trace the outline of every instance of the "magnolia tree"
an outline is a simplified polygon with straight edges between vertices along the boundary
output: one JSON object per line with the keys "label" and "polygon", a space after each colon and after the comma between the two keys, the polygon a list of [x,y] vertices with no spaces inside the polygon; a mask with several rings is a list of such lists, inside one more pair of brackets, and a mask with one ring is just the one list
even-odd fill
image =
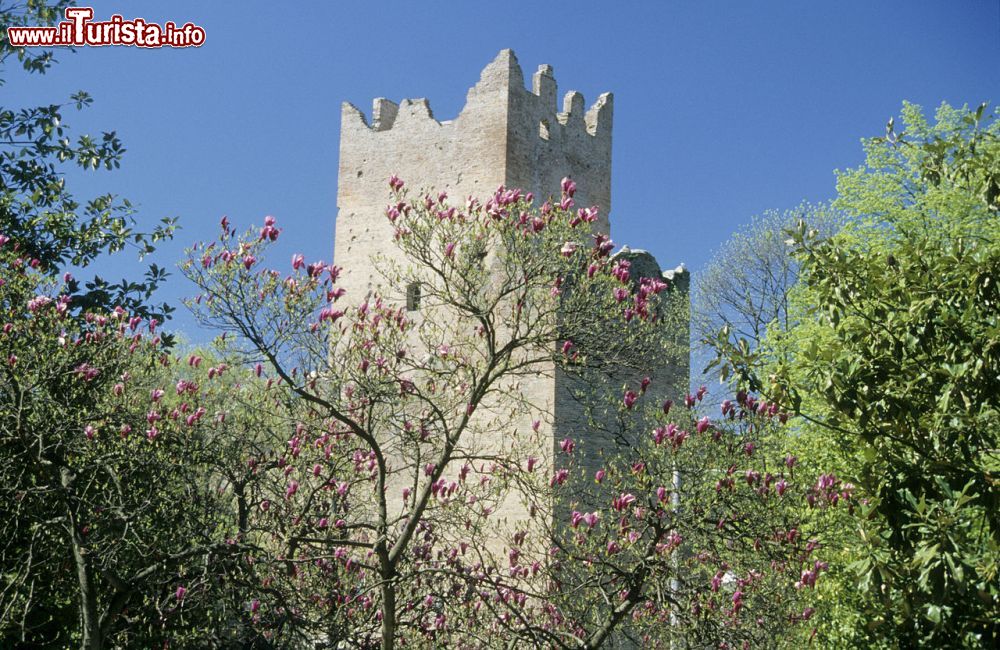
{"label": "magnolia tree", "polygon": [[[719,419],[694,415],[706,391],[687,396],[679,409],[659,400],[641,384],[619,396],[619,422],[625,427],[647,427],[631,452],[603,460],[594,470],[586,443],[567,438],[560,442],[560,462],[553,479],[554,495],[571,503],[571,510],[543,533],[550,542],[543,557],[527,557],[517,535],[510,541],[510,572],[490,576],[488,583],[501,597],[485,598],[509,632],[542,645],[557,647],[595,647],[622,642],[654,647],[703,646],[741,647],[777,644],[779,639],[811,635],[811,626],[802,626],[814,616],[813,588],[828,566],[816,557],[816,517],[808,524],[797,515],[801,506],[823,513],[839,506],[851,507],[852,486],[829,474],[810,479],[799,474],[796,458],[789,456],[778,465],[769,465],[767,453],[786,418],[774,405],[741,393],[723,403]],[[518,575],[517,568],[540,565],[547,580],[531,592],[535,600],[531,616],[513,622],[508,600],[518,601],[518,587],[507,575]]]}
{"label": "magnolia tree", "polygon": [[[605,234],[591,234],[596,208],[573,209],[574,183],[564,180],[562,198],[537,207],[531,195],[501,187],[489,200],[452,204],[445,193],[409,198],[401,180],[392,178],[393,203],[385,210],[400,254],[372,262],[382,275],[368,296],[346,296],[339,267],[294,256],[286,273],[263,266],[266,250],[281,233],[272,218],[241,236],[223,219],[219,240],[194,246],[182,270],[202,291],[191,305],[203,322],[234,336],[232,350],[277,393],[301,404],[283,447],[246,458],[261,494],[248,515],[265,534],[255,563],[263,579],[252,609],[257,625],[276,635],[279,620],[313,642],[366,647],[432,643],[477,646],[528,641],[558,647],[593,647],[629,636],[663,644],[682,639],[733,645],[766,638],[811,617],[807,596],[825,567],[810,556],[816,545],[791,516],[793,500],[827,509],[850,501],[850,488],[831,476],[801,480],[792,460],[770,468],[758,450],[784,414],[745,395],[725,406],[720,422],[691,419],[703,390],[670,415],[669,383],[642,374],[670,362],[669,289],[661,278],[637,278]],[[532,390],[538,377],[572,377],[583,415],[576,434],[557,441],[552,436],[553,403]],[[404,309],[399,289],[406,287],[416,311]]]}
{"label": "magnolia tree", "polygon": [[67,275],[60,282],[6,235],[0,235],[0,494],[4,512],[0,520],[0,639],[5,646],[98,648],[123,645],[149,647],[165,641],[202,647],[247,642],[263,632],[253,625],[253,604],[244,594],[261,592],[252,561],[261,536],[248,514],[259,492],[257,474],[243,459],[276,446],[267,437],[283,421],[267,411],[278,397],[248,384],[241,386],[237,371],[194,354],[182,360],[169,355],[158,336],[158,323],[119,309],[75,312],[74,284]]}

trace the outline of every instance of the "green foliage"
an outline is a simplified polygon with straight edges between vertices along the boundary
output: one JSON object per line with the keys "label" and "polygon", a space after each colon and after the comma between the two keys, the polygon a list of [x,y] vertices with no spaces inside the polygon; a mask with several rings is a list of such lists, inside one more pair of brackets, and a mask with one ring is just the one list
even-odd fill
{"label": "green foliage", "polygon": [[855,474],[869,502],[856,519],[858,534],[850,545],[862,595],[867,634],[891,646],[980,647],[997,643],[1000,600],[997,576],[1000,553],[1000,507],[998,433],[1000,426],[1000,257],[998,185],[1000,166],[1000,121],[995,113],[942,106],[931,125],[916,106],[903,106],[904,132],[897,134],[891,120],[884,137],[866,141],[867,166],[839,174],[837,206],[855,219],[839,235],[821,238],[804,223],[789,233],[801,266],[801,282],[794,299],[802,315],[799,325],[775,334],[770,342],[793,352],[784,362],[768,363],[774,353],[730,346],[723,353],[743,380],[795,409],[808,423],[806,435],[840,450],[842,467]]}
{"label": "green foliage", "polygon": [[[41,270],[52,273],[64,266],[86,267],[100,256],[132,247],[144,256],[152,251],[156,243],[172,235],[176,220],[166,217],[148,233],[136,229],[133,205],[127,200],[107,193],[82,202],[65,187],[65,167],[74,164],[83,170],[118,169],[125,149],[114,131],[95,136],[84,134],[73,137],[63,117],[69,108],[80,110],[93,103],[89,95],[80,90],[63,103],[29,107],[0,106],[0,233],[12,239],[29,259],[37,259]],[[154,291],[167,273],[153,264],[141,282],[123,280],[115,284],[97,276],[75,287],[74,311],[122,306],[134,313],[163,320],[171,310],[170,306],[148,304]],[[0,25],[48,25],[57,21],[68,2],[47,3],[30,0],[22,5],[0,5]],[[5,29],[0,36],[0,65],[14,55],[28,72],[44,73],[53,62],[51,52],[9,47]]]}
{"label": "green foliage", "polygon": [[[0,4],[0,24],[4,28],[0,33],[0,65],[4,65],[9,57],[14,56],[26,72],[43,74],[54,62],[52,51],[38,48],[15,48],[9,43],[6,27],[11,26],[47,26],[55,24],[62,18],[64,9],[73,4],[70,0],[26,0],[19,4],[11,4],[6,1]],[[4,80],[0,77],[0,87]]]}

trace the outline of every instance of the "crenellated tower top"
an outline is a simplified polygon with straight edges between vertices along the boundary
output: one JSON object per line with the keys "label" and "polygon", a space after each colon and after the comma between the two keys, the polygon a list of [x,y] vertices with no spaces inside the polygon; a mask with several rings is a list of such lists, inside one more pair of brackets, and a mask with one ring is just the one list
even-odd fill
{"label": "crenellated tower top", "polygon": [[[532,90],[526,89],[522,71],[512,50],[505,49],[482,72],[478,83],[469,90],[465,105],[455,120],[437,121],[427,99],[407,99],[398,104],[382,97],[374,100],[370,120],[352,104],[344,102],[342,113],[340,191],[353,196],[360,188],[354,180],[378,174],[375,183],[395,172],[413,187],[425,186],[462,188],[472,185],[469,193],[486,194],[501,183],[531,191],[542,197],[558,192],[558,181],[566,174],[574,178],[590,204],[597,204],[605,215],[610,211],[610,172],[613,95],[604,92],[588,110],[581,92],[569,91],[563,97],[561,111],[557,105],[557,86],[551,65],[541,65],[532,78]],[[365,155],[374,149],[382,153],[377,160]]]}
{"label": "crenellated tower top", "polygon": [[445,189],[455,198],[489,196],[500,184],[532,191],[539,198],[558,196],[561,177],[570,176],[578,183],[577,205],[597,205],[601,213],[596,228],[608,232],[611,203],[611,141],[613,110],[612,94],[604,92],[588,110],[581,92],[569,91],[563,97],[561,110],[557,103],[557,86],[551,65],[541,65],[533,76],[531,90],[526,88],[523,74],[514,52],[506,48],[482,71],[479,81],[468,91],[465,105],[455,120],[437,121],[427,99],[406,99],[398,104],[385,98],[375,98],[370,119],[350,103],[343,103],[342,116],[335,253],[337,263],[347,268],[365,268],[369,254],[389,246],[391,232],[382,214],[389,197],[387,180],[393,173],[404,179],[410,188]]}

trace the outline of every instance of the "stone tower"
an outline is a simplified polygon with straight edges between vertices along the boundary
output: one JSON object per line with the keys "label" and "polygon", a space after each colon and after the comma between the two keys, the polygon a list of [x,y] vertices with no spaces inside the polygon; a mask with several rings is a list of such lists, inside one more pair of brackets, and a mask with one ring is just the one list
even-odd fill
{"label": "stone tower", "polygon": [[[588,110],[580,93],[571,90],[563,97],[561,111],[557,104],[557,87],[551,66],[541,65],[532,78],[532,87],[529,91],[513,51],[504,49],[482,72],[479,81],[468,91],[465,105],[455,120],[437,121],[426,99],[407,99],[398,104],[383,98],[375,99],[370,120],[352,104],[343,103],[334,261],[344,269],[340,282],[350,296],[364,296],[375,287],[378,275],[372,268],[370,256],[394,249],[392,226],[383,214],[389,199],[388,178],[395,173],[413,190],[445,190],[458,202],[469,196],[485,199],[501,185],[529,190],[542,199],[560,194],[560,180],[568,175],[578,184],[577,205],[600,207],[600,216],[594,230],[610,233],[612,94],[602,94]],[[572,382],[554,368],[522,383],[522,391],[533,396],[551,417],[540,432],[550,450],[541,454],[552,462],[559,440],[587,428],[586,418],[570,395]],[[627,256],[640,276],[654,277],[662,273],[652,254],[625,249],[618,254]],[[513,498],[501,506],[501,514],[509,521],[523,520],[527,516],[519,502]],[[679,368],[651,369],[649,374],[667,374],[686,389],[688,368],[685,362]],[[662,274],[675,286],[686,293],[687,274],[682,268]],[[603,440],[588,440],[591,449],[603,447]],[[686,343],[687,331],[676,333]],[[518,426],[531,427],[530,418]]]}

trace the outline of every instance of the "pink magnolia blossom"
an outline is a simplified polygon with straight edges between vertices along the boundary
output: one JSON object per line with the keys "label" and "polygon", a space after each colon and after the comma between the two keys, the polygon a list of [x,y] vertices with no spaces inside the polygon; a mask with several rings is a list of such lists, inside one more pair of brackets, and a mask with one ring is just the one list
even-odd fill
{"label": "pink magnolia blossom", "polygon": [[614,248],[614,243],[606,234],[600,233],[592,235],[595,241],[594,248],[594,253],[595,257],[600,258],[607,257]]}
{"label": "pink magnolia blossom", "polygon": [[259,237],[260,241],[268,240],[271,241],[275,241],[280,233],[280,230],[275,227],[275,220],[273,216],[265,216],[264,221],[264,227],[260,230]]}
{"label": "pink magnolia blossom", "polygon": [[615,510],[620,512],[626,509],[636,501],[636,497],[629,493],[622,493],[612,501],[612,506]]}
{"label": "pink magnolia blossom", "polygon": [[[74,369],[74,373],[83,380],[89,382],[96,378],[100,373],[99,369],[85,362],[80,364]],[[11,355],[12,360],[9,364],[13,366],[16,362],[16,356]]]}
{"label": "pink magnolia blossom", "polygon": [[50,297],[44,295],[40,295],[28,301],[27,307],[30,312],[35,313],[53,302]]}
{"label": "pink magnolia blossom", "polygon": [[597,206],[592,206],[589,208],[582,208],[578,210],[577,217],[580,221],[587,223],[592,223],[597,220],[599,213]]}

